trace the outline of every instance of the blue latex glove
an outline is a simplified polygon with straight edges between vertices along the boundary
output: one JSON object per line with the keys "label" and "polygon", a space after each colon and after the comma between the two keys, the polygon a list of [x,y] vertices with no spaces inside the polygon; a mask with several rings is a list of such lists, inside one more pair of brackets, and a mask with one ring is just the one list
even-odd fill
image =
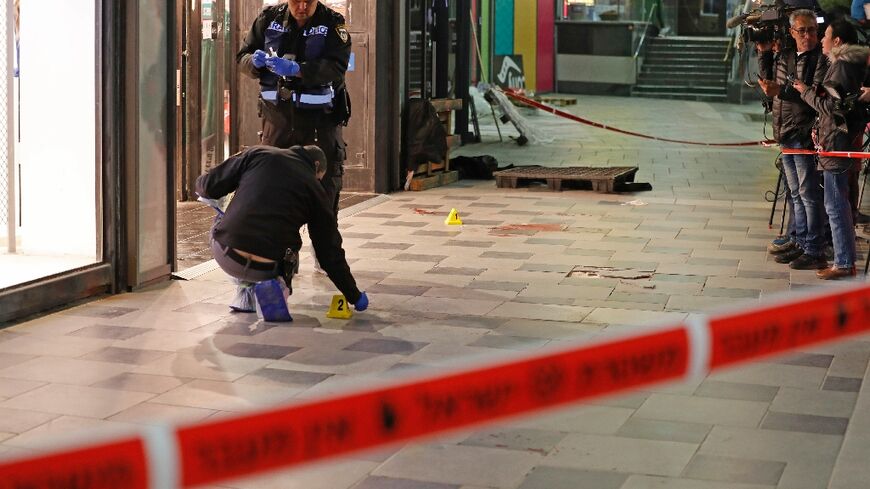
{"label": "blue latex glove", "polygon": [[362,311],[366,310],[369,304],[368,298],[365,292],[362,292],[360,297],[354,306],[357,311]]}
{"label": "blue latex glove", "polygon": [[295,76],[300,72],[300,67],[298,63],[294,61],[279,57],[271,57],[266,60],[266,65],[268,69],[278,75],[290,77]]}
{"label": "blue latex glove", "polygon": [[252,55],[251,58],[252,63],[256,68],[261,69],[266,66],[266,62],[268,58],[268,53],[262,50],[257,49]]}

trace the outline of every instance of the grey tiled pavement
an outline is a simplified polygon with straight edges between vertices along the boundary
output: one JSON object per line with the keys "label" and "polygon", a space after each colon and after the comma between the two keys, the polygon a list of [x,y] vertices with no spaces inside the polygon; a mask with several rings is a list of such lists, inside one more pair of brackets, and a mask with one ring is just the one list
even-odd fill
{"label": "grey tiled pavement", "polygon": [[[26,453],[59,436],[179,420],[194,421],[267,404],[312,398],[379,382],[410,370],[433,369],[472,357],[513,354],[685,318],[713,308],[759,304],[792,290],[823,286],[810,271],[794,271],[769,259],[764,245],[776,233],[767,227],[770,206],[763,197],[774,186],[773,150],[760,148],[706,148],[631,138],[537,114],[528,120],[556,140],[551,144],[520,147],[509,141],[498,143],[493,125],[481,120],[485,143],[460,148],[459,154],[493,154],[503,163],[557,166],[639,165],[637,180],[651,182],[653,191],[611,195],[582,191],[549,192],[543,187],[498,190],[493,182],[468,181],[420,193],[396,193],[340,220],[350,264],[360,285],[370,293],[371,308],[347,321],[324,317],[334,290],[327,278],[313,274],[310,255],[305,254],[291,303],[294,323],[261,323],[251,314],[230,314],[226,306],[234,288],[219,271],[89,303],[0,331],[0,454]],[[388,489],[771,489],[860,488],[870,480],[870,389],[864,384],[870,353],[868,338],[859,338],[725,371],[691,384],[668,385],[414,444],[362,453],[325,465],[222,484],[223,488]],[[583,97],[571,112],[615,126],[665,137],[726,142],[760,139],[763,125],[749,120],[758,107],[642,99]],[[457,208],[466,225],[452,228],[442,223],[451,208]]]}

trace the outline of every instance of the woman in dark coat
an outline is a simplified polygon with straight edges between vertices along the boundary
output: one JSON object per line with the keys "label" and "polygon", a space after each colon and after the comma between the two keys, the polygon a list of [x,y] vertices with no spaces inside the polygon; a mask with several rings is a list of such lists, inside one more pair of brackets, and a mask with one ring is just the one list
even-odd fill
{"label": "woman in dark coat", "polygon": [[[830,65],[820,87],[814,89],[797,80],[793,85],[801,94],[802,99],[818,112],[817,131],[817,145],[824,151],[851,151],[860,150],[860,139],[866,122],[859,111],[851,111],[840,102],[859,93],[865,77],[870,50],[857,44],[857,33],[853,25],[844,20],[838,20],[829,25],[822,40],[822,52],[830,59]],[[854,226],[849,195],[849,179],[853,165],[859,165],[860,161],[856,159],[819,157],[819,167],[823,170],[825,207],[831,226],[834,250],[834,264],[830,267],[817,272],[818,277],[826,280],[855,276],[856,251]]]}

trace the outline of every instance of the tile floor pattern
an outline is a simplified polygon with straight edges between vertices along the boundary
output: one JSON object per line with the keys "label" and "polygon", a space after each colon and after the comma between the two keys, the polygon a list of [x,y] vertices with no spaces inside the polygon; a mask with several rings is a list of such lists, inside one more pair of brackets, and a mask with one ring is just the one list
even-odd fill
{"label": "tile floor pattern", "polygon": [[[471,181],[418,193],[396,193],[384,202],[340,220],[345,246],[358,282],[370,295],[372,308],[345,321],[324,317],[334,290],[327,278],[313,274],[307,253],[291,301],[294,323],[259,323],[254,314],[230,314],[226,306],[234,288],[219,271],[89,303],[0,330],[0,453],[21,454],[71,433],[88,433],[173,420],[196,421],[271,403],[308,399],[378,382],[404,372],[436,368],[469,358],[511,354],[685,318],[711,308],[760,304],[791,290],[823,286],[810,271],[795,271],[773,262],[766,253],[770,205],[762,199],[774,182],[772,149],[712,149],[630,139],[541,115],[533,122],[557,139],[553,144],[521,147],[494,139],[494,127],[482,120],[486,143],[461,148],[464,154],[494,154],[503,163],[570,165],[639,164],[638,180],[652,183],[652,192],[610,195],[581,191],[554,193],[536,187],[511,190]],[[799,489],[867,487],[870,440],[870,390],[863,384],[870,357],[870,340],[859,338],[719,373],[696,383],[664,386],[482,429],[451,434],[428,443],[392,447],[309,468],[220,484],[221,488],[390,489]],[[670,137],[724,141],[759,139],[762,127],[745,116],[757,107],[660,100],[586,97],[571,111],[628,129]],[[465,226],[448,228],[442,222],[451,208],[459,209]],[[612,268],[640,278],[593,276]]]}

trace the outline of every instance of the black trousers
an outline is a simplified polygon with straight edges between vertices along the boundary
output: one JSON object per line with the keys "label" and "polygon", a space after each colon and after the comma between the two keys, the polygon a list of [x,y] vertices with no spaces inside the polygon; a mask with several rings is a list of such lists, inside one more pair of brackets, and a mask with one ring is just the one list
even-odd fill
{"label": "black trousers", "polygon": [[288,148],[295,145],[317,145],[325,154],[327,158],[326,172],[321,182],[333,206],[333,210],[337,218],[339,197],[342,186],[343,164],[346,158],[346,146],[342,136],[341,126],[333,121],[331,115],[321,110],[294,109],[290,104],[278,101],[278,105],[259,99],[262,124],[261,144],[283,148]]}

